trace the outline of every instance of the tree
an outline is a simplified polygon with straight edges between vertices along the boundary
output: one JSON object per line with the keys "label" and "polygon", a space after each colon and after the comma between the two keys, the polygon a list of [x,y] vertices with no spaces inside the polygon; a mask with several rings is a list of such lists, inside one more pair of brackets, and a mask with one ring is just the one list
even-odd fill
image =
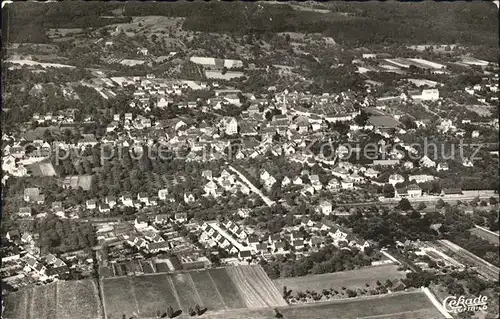
{"label": "tree", "polygon": [[440,209],[444,207],[445,206],[445,202],[441,199],[439,199],[436,203],[435,205],[436,209]]}
{"label": "tree", "polygon": [[387,279],[385,285],[387,288],[391,288],[393,285],[392,281],[389,279]]}
{"label": "tree", "polygon": [[174,311],[172,307],[170,306],[168,306],[166,311],[167,315],[169,318],[173,318],[174,314]]}
{"label": "tree", "polygon": [[195,311],[197,315],[201,315],[202,314],[202,310],[200,306],[197,304],[195,306]]}
{"label": "tree", "polygon": [[355,123],[360,126],[365,126],[369,118],[368,114],[363,110],[362,110],[359,115],[357,115],[354,119]]}
{"label": "tree", "polygon": [[195,316],[196,314],[195,310],[193,308],[189,307],[188,310],[188,314],[191,316]]}
{"label": "tree", "polygon": [[274,310],[275,314],[275,318],[283,318],[283,316],[279,311],[279,310],[275,308]]}
{"label": "tree", "polygon": [[228,70],[227,67],[223,67],[222,71],[221,72],[222,75],[226,74]]}
{"label": "tree", "polygon": [[417,210],[420,211],[424,210],[427,206],[426,205],[424,202],[420,202],[418,206],[417,205]]}
{"label": "tree", "polygon": [[401,199],[397,206],[397,208],[402,210],[407,211],[412,209],[412,205],[411,204],[407,198],[402,198],[404,199]]}

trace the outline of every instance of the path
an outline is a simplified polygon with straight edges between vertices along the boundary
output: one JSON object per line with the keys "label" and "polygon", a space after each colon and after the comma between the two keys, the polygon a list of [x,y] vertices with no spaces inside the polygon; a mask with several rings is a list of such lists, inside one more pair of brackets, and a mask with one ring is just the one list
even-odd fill
{"label": "path", "polygon": [[260,196],[267,206],[271,207],[276,203],[273,201],[265,195],[256,187],[241,173],[233,167],[229,165],[229,169],[233,172],[237,174],[247,185],[250,189],[250,190]]}

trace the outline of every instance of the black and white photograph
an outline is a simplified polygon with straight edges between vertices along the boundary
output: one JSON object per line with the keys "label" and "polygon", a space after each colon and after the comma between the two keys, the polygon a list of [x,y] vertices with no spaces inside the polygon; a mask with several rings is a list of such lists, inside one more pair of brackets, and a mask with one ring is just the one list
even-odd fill
{"label": "black and white photograph", "polygon": [[499,215],[499,1],[221,1],[108,1],[2,1],[1,45],[1,319],[274,319],[499,319]]}

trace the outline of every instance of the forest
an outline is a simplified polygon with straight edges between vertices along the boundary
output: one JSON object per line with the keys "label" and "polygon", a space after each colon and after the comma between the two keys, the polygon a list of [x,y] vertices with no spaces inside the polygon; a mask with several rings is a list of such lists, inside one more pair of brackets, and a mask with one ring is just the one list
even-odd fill
{"label": "forest", "polygon": [[[314,12],[295,10],[289,6],[265,4],[254,2],[198,2],[178,1],[166,4],[158,2],[140,3],[129,2],[125,3],[60,2],[47,5],[35,3],[18,3],[6,7],[4,16],[10,27],[2,29],[4,38],[11,42],[34,42],[43,43],[49,41],[44,32],[44,28],[85,27],[100,27],[109,24],[129,21],[132,16],[158,15],[176,17],[187,17],[183,25],[185,30],[220,32],[240,34],[259,34],[281,32],[321,33],[334,38],[336,42],[347,45],[367,46],[371,44],[386,44],[458,43],[488,47],[498,47],[498,24],[497,11],[494,5],[488,2],[395,2],[331,2],[326,5],[331,12],[320,14]],[[123,15],[104,19],[100,17],[113,15],[120,8]]]}

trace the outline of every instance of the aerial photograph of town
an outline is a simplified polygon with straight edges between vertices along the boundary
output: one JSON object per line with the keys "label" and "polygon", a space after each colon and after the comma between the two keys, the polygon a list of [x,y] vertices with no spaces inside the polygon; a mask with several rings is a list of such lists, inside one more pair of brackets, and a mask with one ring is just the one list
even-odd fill
{"label": "aerial photograph of town", "polygon": [[1,125],[1,319],[153,319],[157,318],[244,319],[442,319],[499,319],[499,1],[177,1],[170,2],[94,1],[2,2]]}

